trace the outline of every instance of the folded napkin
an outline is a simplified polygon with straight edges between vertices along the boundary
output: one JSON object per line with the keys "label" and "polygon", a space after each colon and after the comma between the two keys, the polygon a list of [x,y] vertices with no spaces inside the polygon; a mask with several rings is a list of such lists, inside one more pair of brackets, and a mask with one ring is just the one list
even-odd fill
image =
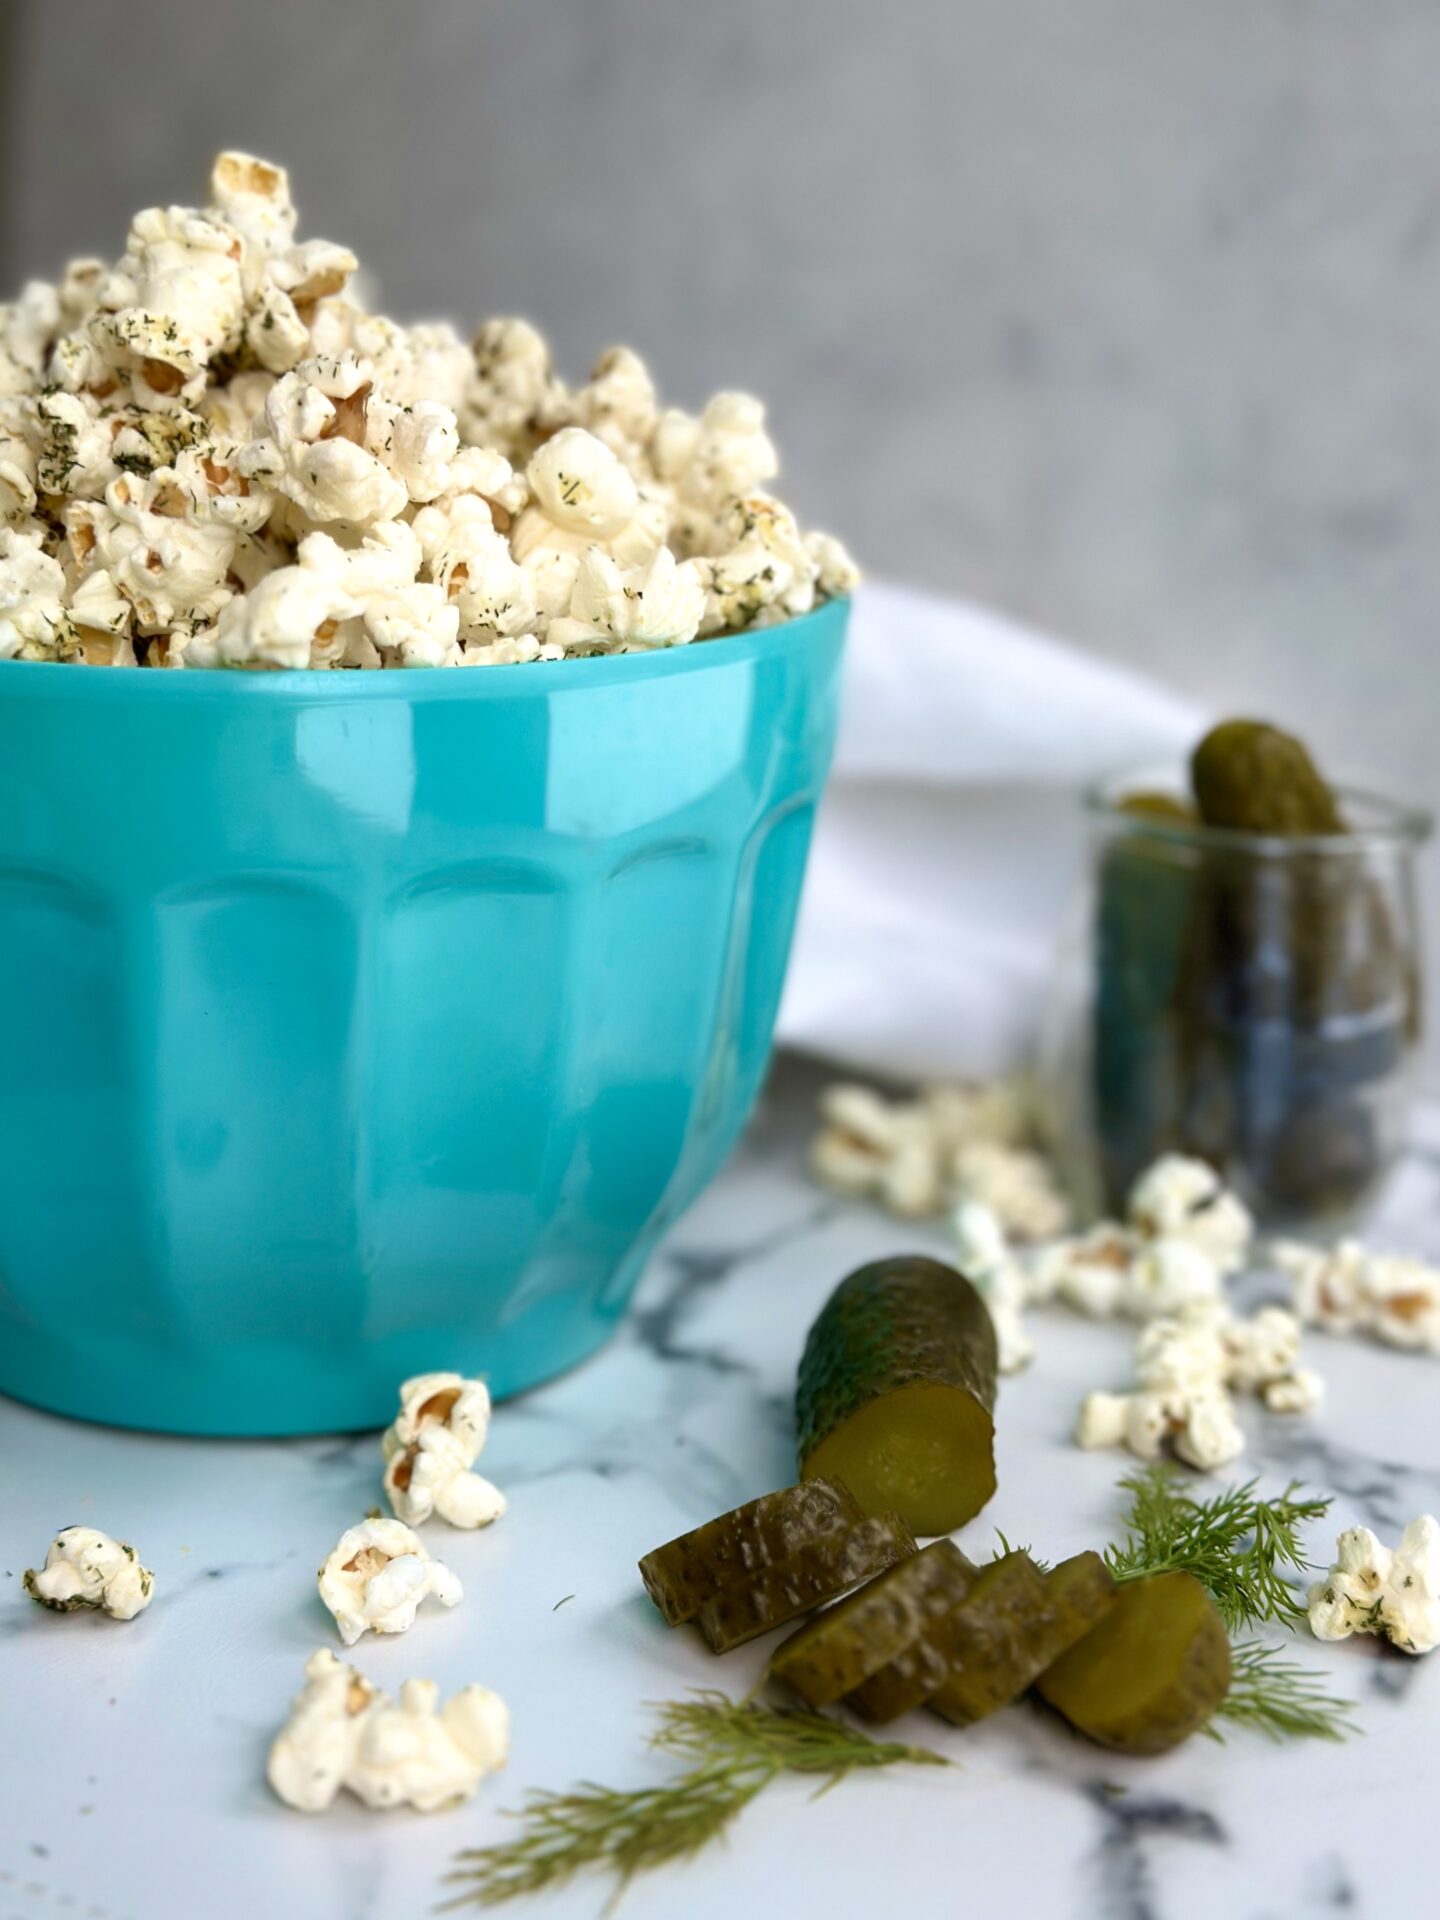
{"label": "folded napkin", "polygon": [[1080,793],[1096,777],[1185,756],[1205,728],[1204,712],[1137,675],[1040,635],[990,610],[869,581],[856,594],[848,643],[842,720],[832,780],[819,816],[778,1033],[780,1041],[860,1069],[907,1078],[985,1075],[1016,1065],[1028,1055],[1040,1026],[1062,926],[1079,905],[1086,837]]}

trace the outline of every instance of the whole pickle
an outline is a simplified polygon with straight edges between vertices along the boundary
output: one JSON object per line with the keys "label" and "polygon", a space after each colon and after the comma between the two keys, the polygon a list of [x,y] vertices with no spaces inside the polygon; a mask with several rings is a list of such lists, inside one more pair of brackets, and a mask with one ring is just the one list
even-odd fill
{"label": "whole pickle", "polygon": [[946,1534],[972,1518],[994,1493],[993,1412],[996,1388],[996,1344],[992,1319],[980,1295],[956,1269],[922,1255],[886,1259],[857,1270],[840,1283],[811,1329],[800,1365],[797,1395],[800,1472],[843,1481],[867,1512],[897,1511],[916,1535]]}
{"label": "whole pickle", "polygon": [[903,1522],[894,1513],[866,1517],[843,1532],[805,1543],[787,1558],[757,1568],[717,1592],[698,1612],[696,1622],[712,1652],[723,1653],[776,1627],[785,1625],[916,1552],[915,1542]]}
{"label": "whole pickle", "polygon": [[950,1541],[941,1539],[904,1560],[806,1623],[780,1645],[770,1660],[770,1676],[784,1682],[813,1708],[831,1704],[854,1690],[876,1670],[940,1627],[964,1598],[975,1576],[975,1568]]}
{"label": "whole pickle", "polygon": [[961,1604],[925,1636],[911,1644],[879,1668],[848,1696],[848,1703],[866,1719],[887,1722],[932,1699],[950,1680],[967,1649],[977,1666],[995,1663],[996,1707],[1020,1693],[1029,1681],[1021,1680],[1009,1691],[1006,1675],[1021,1663],[1021,1651],[1045,1610],[1045,1578],[1025,1552],[1012,1552],[980,1569]]}
{"label": "whole pickle", "polygon": [[862,1517],[858,1504],[846,1488],[815,1478],[758,1498],[666,1543],[644,1556],[638,1565],[645,1587],[668,1625],[677,1626],[695,1617],[706,1603],[731,1584],[753,1580],[760,1570],[820,1541],[841,1541]]}
{"label": "whole pickle", "polygon": [[1115,1604],[1115,1580],[1098,1554],[1086,1551],[1060,1564],[1045,1578],[1043,1594],[1028,1619],[1023,1603],[1008,1613],[996,1603],[984,1608],[978,1594],[963,1609],[964,1631],[948,1681],[928,1700],[929,1707],[957,1725],[969,1725],[1018,1697],[1065,1652],[1089,1633]]}
{"label": "whole pickle", "polygon": [[1207,1590],[1189,1574],[1169,1571],[1119,1585],[1113,1607],[1092,1630],[1037,1679],[1037,1691],[1080,1732],[1105,1747],[1135,1755],[1159,1754],[1181,1743],[1211,1718],[1230,1690],[1231,1644]]}
{"label": "whole pickle", "polygon": [[1212,728],[1195,750],[1191,765],[1192,783],[1201,818],[1208,826],[1265,835],[1327,835],[1344,833],[1345,824],[1333,792],[1318,771],[1302,741],[1264,722],[1236,718]]}

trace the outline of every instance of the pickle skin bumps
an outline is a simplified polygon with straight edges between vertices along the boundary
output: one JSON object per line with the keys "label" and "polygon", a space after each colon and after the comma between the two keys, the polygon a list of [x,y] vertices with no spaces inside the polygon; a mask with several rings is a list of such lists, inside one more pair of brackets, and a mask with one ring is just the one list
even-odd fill
{"label": "pickle skin bumps", "polygon": [[971,1587],[976,1569],[950,1541],[940,1539],[904,1560],[817,1616],[785,1640],[770,1658],[770,1677],[784,1682],[811,1707],[827,1706],[851,1693],[880,1668],[919,1642],[945,1632],[945,1623]]}
{"label": "pickle skin bumps", "polygon": [[796,1394],[800,1474],[843,1482],[867,1513],[897,1512],[916,1535],[948,1534],[975,1516],[995,1492],[993,1446],[997,1361],[994,1327],[982,1298],[958,1271],[930,1257],[906,1256],[877,1261],[852,1273],[837,1287],[811,1329],[801,1362]]}
{"label": "pickle skin bumps", "polygon": [[638,1564],[644,1586],[667,1624],[675,1627],[693,1619],[725,1586],[754,1579],[759,1572],[814,1542],[841,1537],[860,1522],[863,1514],[848,1490],[818,1478],[762,1496],[722,1515],[646,1554]]}

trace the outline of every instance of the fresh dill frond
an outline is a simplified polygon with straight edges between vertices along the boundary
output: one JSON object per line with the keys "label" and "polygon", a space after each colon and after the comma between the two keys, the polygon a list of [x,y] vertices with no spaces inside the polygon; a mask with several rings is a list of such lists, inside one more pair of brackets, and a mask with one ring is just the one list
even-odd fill
{"label": "fresh dill frond", "polygon": [[1197,1500],[1163,1464],[1129,1475],[1119,1484],[1130,1497],[1123,1540],[1107,1549],[1106,1561],[1118,1582],[1166,1571],[1187,1571],[1207,1587],[1230,1632],[1264,1620],[1294,1625],[1303,1617],[1305,1606],[1288,1576],[1309,1566],[1299,1537],[1302,1523],[1323,1517],[1331,1504],[1327,1499],[1302,1497],[1302,1489],[1293,1481],[1276,1500],[1259,1498],[1255,1480]]}
{"label": "fresh dill frond", "polygon": [[[1328,1694],[1317,1674],[1285,1658],[1282,1648],[1251,1640],[1232,1649],[1232,1679],[1229,1693],[1214,1718],[1250,1728],[1277,1742],[1294,1738],[1315,1738],[1339,1742],[1360,1731],[1350,1717],[1354,1702]],[[1223,1741],[1223,1730],[1213,1722],[1207,1731]]]}
{"label": "fresh dill frond", "polygon": [[693,1760],[696,1766],[763,1766],[771,1770],[832,1775],[836,1780],[849,1772],[899,1763],[949,1765],[943,1757],[926,1748],[877,1741],[861,1731],[804,1708],[776,1707],[754,1699],[736,1703],[720,1691],[700,1690],[687,1700],[655,1703],[661,1726],[650,1742],[655,1748]]}
{"label": "fresh dill frond", "polygon": [[492,1906],[563,1883],[590,1866],[608,1871],[616,1880],[616,1899],[633,1875],[695,1853],[722,1834],[746,1805],[783,1772],[825,1777],[826,1789],[854,1771],[901,1763],[946,1765],[942,1757],[924,1748],[874,1741],[863,1733],[809,1710],[773,1707],[755,1700],[735,1702],[719,1692],[704,1691],[687,1700],[661,1703],[653,1746],[690,1763],[687,1771],[669,1785],[618,1791],[586,1782],[567,1793],[534,1792],[516,1816],[521,1828],[514,1839],[461,1853],[448,1880],[461,1889],[445,1906]]}

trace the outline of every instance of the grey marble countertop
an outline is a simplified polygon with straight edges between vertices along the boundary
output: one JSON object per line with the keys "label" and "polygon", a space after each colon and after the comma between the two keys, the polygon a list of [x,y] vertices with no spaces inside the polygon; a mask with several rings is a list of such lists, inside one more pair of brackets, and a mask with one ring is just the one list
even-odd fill
{"label": "grey marble countertop", "polygon": [[[762,1640],[717,1663],[687,1630],[667,1633],[638,1588],[634,1560],[656,1542],[793,1476],[790,1390],[804,1331],[834,1280],[857,1262],[910,1245],[943,1250],[944,1236],[817,1193],[802,1171],[815,1081],[793,1067],[781,1074],[735,1160],[659,1251],[620,1334],[592,1364],[497,1411],[483,1467],[511,1496],[511,1512],[492,1530],[432,1542],[466,1582],[466,1602],[391,1640],[365,1639],[353,1658],[384,1687],[420,1673],[451,1689],[481,1679],[510,1700],[515,1730],[510,1769],[449,1815],[369,1814],[351,1801],[310,1819],[281,1808],[263,1782],[264,1753],[314,1648],[338,1643],[313,1589],[318,1559],[379,1496],[376,1436],[250,1443],[162,1439],[89,1428],[0,1400],[0,1920],[370,1920],[410,1920],[433,1909],[450,1854],[504,1834],[502,1814],[531,1787],[656,1779],[644,1704],[702,1685],[749,1689],[769,1650]],[[633,1884],[622,1905],[629,1920],[893,1912],[947,1920],[959,1911],[1130,1920],[1270,1920],[1375,1912],[1405,1920],[1434,1908],[1427,1826],[1440,1710],[1440,1662],[1411,1662],[1364,1642],[1328,1648],[1300,1640],[1294,1651],[1355,1698],[1363,1736],[1350,1745],[1277,1749],[1244,1734],[1144,1763],[1107,1756],[1025,1707],[961,1736],[920,1715],[899,1732],[953,1754],[955,1771],[897,1770],[849,1782],[815,1803],[803,1781],[782,1781],[746,1811],[726,1847]],[[1414,1512],[1440,1509],[1440,1363],[1315,1337],[1310,1357],[1330,1384],[1325,1413],[1303,1421],[1247,1410],[1252,1449],[1241,1466],[1277,1483],[1295,1475],[1335,1496],[1335,1525],[1368,1522],[1389,1539]],[[986,1552],[996,1527],[1055,1558],[1115,1533],[1119,1457],[1078,1453],[1068,1436],[1081,1393],[1125,1381],[1130,1337],[1124,1328],[1037,1315],[1037,1363],[1002,1389],[998,1498],[961,1539]],[[154,1607],[133,1625],[46,1614],[23,1598],[19,1576],[62,1523],[93,1523],[135,1541],[158,1578]],[[1440,1252],[1440,1118],[1429,1116],[1387,1202],[1380,1233],[1411,1250]],[[532,1904],[537,1915],[594,1916],[605,1906],[602,1883],[580,1882]]]}

